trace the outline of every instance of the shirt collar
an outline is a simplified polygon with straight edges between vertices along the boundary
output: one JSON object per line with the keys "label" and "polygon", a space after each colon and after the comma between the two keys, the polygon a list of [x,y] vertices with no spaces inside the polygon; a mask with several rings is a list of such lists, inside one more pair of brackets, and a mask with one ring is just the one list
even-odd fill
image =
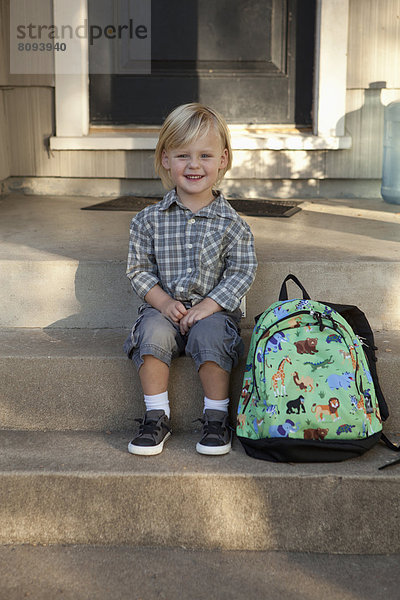
{"label": "shirt collar", "polygon": [[159,209],[160,211],[164,211],[166,210],[174,203],[183,208],[184,208],[179,199],[176,193],[176,189],[173,189],[168,192],[159,203]]}
{"label": "shirt collar", "polygon": [[[235,219],[236,213],[220,191],[217,191],[217,194],[213,202],[196,213],[197,216],[211,218],[217,215],[226,218]],[[175,189],[173,189],[166,194],[159,204],[159,211],[167,211],[174,203],[185,211],[186,207],[180,201]]]}

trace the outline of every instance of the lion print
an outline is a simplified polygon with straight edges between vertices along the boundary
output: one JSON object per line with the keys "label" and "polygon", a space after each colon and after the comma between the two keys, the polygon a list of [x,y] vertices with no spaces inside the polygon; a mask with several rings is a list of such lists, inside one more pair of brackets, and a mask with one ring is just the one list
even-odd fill
{"label": "lion print", "polygon": [[337,412],[340,405],[339,399],[333,397],[328,400],[328,405],[321,405],[313,404],[310,410],[316,414],[316,419],[323,421],[325,416],[333,416],[335,420],[339,418],[338,412]]}

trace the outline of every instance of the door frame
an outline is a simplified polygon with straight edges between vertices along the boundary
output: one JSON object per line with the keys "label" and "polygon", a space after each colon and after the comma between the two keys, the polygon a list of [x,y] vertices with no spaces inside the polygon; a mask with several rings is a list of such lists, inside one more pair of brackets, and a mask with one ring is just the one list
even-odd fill
{"label": "door frame", "polygon": [[[349,0],[317,0],[315,56],[315,72],[313,96],[313,122],[312,131],[309,135],[292,133],[268,133],[272,126],[265,124],[266,135],[259,136],[264,125],[255,126],[253,135],[247,124],[230,126],[234,148],[249,149],[342,149],[351,147],[351,138],[345,135],[347,55],[349,11]],[[96,133],[90,132],[89,111],[89,54],[88,39],[82,38],[74,48],[74,63],[81,65],[81,73],[74,75],[65,75],[60,73],[59,58],[55,52],[55,97],[56,135],[50,139],[50,147],[55,150],[91,150],[113,150],[154,149],[157,141],[157,132],[142,134],[139,127],[133,132],[119,131]],[[87,0],[53,0],[54,24],[69,23],[79,25],[83,20],[88,18]]]}

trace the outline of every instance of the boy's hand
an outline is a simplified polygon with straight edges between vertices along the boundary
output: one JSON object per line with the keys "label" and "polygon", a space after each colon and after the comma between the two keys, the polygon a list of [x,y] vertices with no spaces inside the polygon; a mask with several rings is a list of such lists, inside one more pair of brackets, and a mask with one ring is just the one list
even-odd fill
{"label": "boy's hand", "polygon": [[216,312],[223,310],[223,309],[220,305],[210,298],[206,298],[188,310],[186,315],[180,320],[179,324],[181,333],[185,335],[189,330],[196,322],[205,318]]}
{"label": "boy's hand", "polygon": [[188,311],[183,304],[179,301],[169,297],[169,300],[166,300],[162,305],[160,311],[163,315],[169,318],[176,323],[180,322],[183,317],[187,315]]}
{"label": "boy's hand", "polygon": [[165,316],[169,318],[174,322],[179,322],[183,316],[187,315],[187,310],[183,304],[179,301],[174,299],[170,296],[157,284],[149,290],[144,299],[151,305],[158,310]]}

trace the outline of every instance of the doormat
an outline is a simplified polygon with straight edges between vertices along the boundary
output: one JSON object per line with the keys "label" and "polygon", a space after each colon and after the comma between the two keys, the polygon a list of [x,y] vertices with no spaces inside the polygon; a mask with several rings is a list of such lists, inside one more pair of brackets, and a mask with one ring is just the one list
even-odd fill
{"label": "doormat", "polygon": [[[248,216],[267,217],[290,217],[302,209],[297,205],[301,202],[258,199],[251,199],[228,198],[227,200],[237,212]],[[134,212],[139,211],[147,206],[158,203],[163,197],[150,197],[123,196],[90,206],[84,207],[81,210],[119,211],[127,211]]]}

